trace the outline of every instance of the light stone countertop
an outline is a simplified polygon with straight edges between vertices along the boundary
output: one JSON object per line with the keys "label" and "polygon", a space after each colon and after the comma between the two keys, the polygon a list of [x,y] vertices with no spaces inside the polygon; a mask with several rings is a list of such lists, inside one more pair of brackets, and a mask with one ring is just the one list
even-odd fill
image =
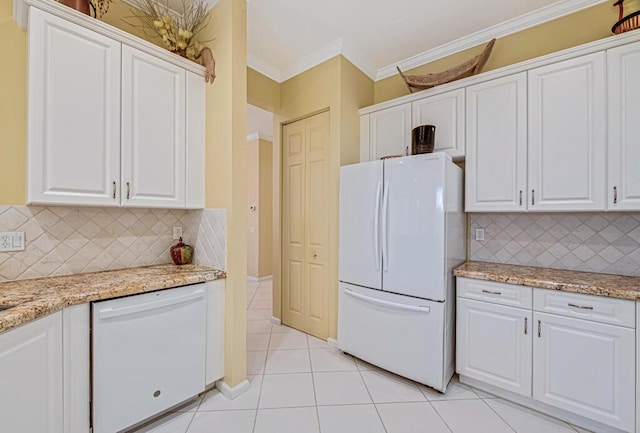
{"label": "light stone countertop", "polygon": [[61,310],[68,306],[182,286],[226,278],[226,272],[198,265],[188,265],[178,266],[171,264],[72,275],[13,281],[0,283],[0,305],[11,305],[16,306],[0,312],[0,333],[39,318]]}
{"label": "light stone countertop", "polygon": [[636,277],[575,271],[482,262],[469,261],[457,268],[454,272],[455,276],[473,279],[490,281],[584,294],[632,300],[640,300],[640,277]]}

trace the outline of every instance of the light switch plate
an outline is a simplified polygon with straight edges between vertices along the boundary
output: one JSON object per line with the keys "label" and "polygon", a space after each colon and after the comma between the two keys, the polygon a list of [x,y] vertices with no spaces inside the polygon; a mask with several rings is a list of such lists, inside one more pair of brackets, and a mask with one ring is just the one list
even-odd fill
{"label": "light switch plate", "polygon": [[25,250],[25,232],[0,232],[0,252],[23,251]]}
{"label": "light switch plate", "polygon": [[483,228],[481,228],[475,230],[475,240],[478,241],[484,241],[485,239],[485,232]]}
{"label": "light switch plate", "polygon": [[173,229],[173,238],[174,240],[178,240],[181,236],[182,238],[182,227],[180,226],[174,226]]}

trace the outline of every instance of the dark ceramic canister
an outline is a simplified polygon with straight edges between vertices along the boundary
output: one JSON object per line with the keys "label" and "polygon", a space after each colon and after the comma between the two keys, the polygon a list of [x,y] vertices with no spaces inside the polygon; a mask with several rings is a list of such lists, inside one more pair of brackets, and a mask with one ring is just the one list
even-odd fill
{"label": "dark ceramic canister", "polygon": [[422,125],[417,127],[412,130],[412,154],[416,154],[431,153],[434,151],[435,135],[435,131],[436,127],[433,125]]}

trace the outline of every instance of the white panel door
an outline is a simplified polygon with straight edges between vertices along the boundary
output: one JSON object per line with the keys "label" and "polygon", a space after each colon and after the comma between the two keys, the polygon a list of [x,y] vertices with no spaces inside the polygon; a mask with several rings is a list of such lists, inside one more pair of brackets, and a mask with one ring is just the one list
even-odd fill
{"label": "white panel door", "polygon": [[457,306],[456,349],[456,371],[460,374],[524,396],[531,397],[532,389],[531,379],[532,369],[532,311],[497,305],[490,303],[458,298]]}
{"label": "white panel door", "polygon": [[381,224],[383,260],[383,290],[390,292],[438,301],[444,300],[445,296],[445,219],[444,206],[445,170],[446,154],[426,154],[388,160],[384,161],[384,180]]}
{"label": "white panel door", "polygon": [[4,333],[0,335],[0,390],[1,431],[6,432],[63,433],[63,390],[62,339],[62,313],[59,312]]}
{"label": "white panel door", "polygon": [[608,105],[609,123],[608,127],[609,135],[608,145],[609,177],[608,210],[640,210],[640,149],[638,145],[640,138],[640,75],[640,43],[635,43],[618,47],[607,51],[608,79]]}
{"label": "white panel door", "polygon": [[464,134],[465,122],[465,89],[460,89],[425,98],[412,103],[412,109],[413,117],[412,128],[422,125],[436,125],[435,138],[435,151],[443,151],[455,158],[463,158],[465,155],[465,138]]}
{"label": "white panel door", "polygon": [[119,206],[119,197],[116,191],[120,177],[120,88],[121,44],[113,40],[35,8],[29,8],[29,54],[28,171],[28,204],[69,204],[107,206]]}
{"label": "white panel door", "polygon": [[339,306],[338,343],[341,350],[387,370],[440,390],[446,387],[444,368],[445,303],[435,302],[373,290],[341,283],[339,287]]}
{"label": "white panel door", "polygon": [[605,209],[606,175],[606,107],[605,52],[600,52],[528,71],[529,125],[528,162],[529,210],[536,211],[584,211]]}
{"label": "white panel door", "polygon": [[339,281],[375,289],[382,289],[382,261],[380,243],[380,212],[382,204],[383,172],[383,161],[372,161],[342,167],[340,174],[340,223],[339,246]]}
{"label": "white panel door", "polygon": [[370,160],[377,160],[384,157],[409,155],[411,150],[411,103],[401,105],[374,112],[369,114],[370,134]]}
{"label": "white panel door", "polygon": [[539,401],[603,423],[625,431],[633,431],[635,420],[635,384],[632,379],[635,366],[635,333],[633,329],[596,323],[588,321],[535,312],[534,317],[535,329],[533,367],[533,398]]}
{"label": "white panel door", "polygon": [[466,172],[466,212],[489,212],[523,211],[527,209],[527,101],[527,76],[525,72],[471,86],[466,89],[467,151],[465,164]]}
{"label": "white panel door", "polygon": [[146,207],[185,208],[185,70],[179,67],[130,47],[122,46],[122,202],[123,206]]}

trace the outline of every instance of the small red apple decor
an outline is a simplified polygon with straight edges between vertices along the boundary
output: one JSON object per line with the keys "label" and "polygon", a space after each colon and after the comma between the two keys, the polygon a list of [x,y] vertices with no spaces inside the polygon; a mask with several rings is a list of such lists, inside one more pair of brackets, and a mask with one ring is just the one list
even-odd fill
{"label": "small red apple decor", "polygon": [[192,247],[183,243],[182,237],[180,237],[178,244],[171,247],[170,251],[173,262],[177,265],[181,265],[188,264],[192,263],[193,251]]}

